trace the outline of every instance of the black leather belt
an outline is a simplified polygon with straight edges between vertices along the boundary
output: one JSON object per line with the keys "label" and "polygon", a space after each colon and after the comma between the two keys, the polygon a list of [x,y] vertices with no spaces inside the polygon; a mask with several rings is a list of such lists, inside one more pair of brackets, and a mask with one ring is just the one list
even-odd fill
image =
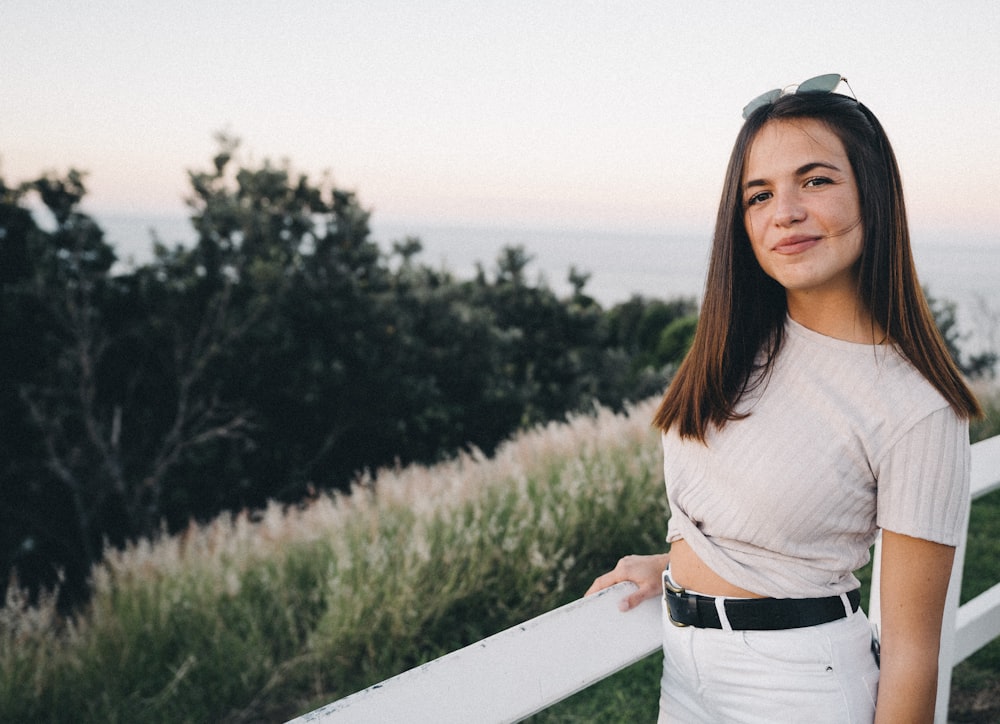
{"label": "black leather belt", "polygon": [[[797,599],[789,598],[725,599],[723,605],[732,630],[776,630],[809,627],[841,619],[847,616],[842,598],[837,596],[819,598]],[[669,617],[674,626],[723,629],[714,597],[691,594],[673,584],[664,572],[664,594]],[[860,607],[860,591],[856,589],[846,594],[853,614]]]}

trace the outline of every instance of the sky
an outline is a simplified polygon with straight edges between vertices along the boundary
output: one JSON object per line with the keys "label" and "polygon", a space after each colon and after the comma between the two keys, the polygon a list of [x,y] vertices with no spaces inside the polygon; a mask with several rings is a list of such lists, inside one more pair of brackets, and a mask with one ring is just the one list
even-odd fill
{"label": "sky", "polygon": [[219,130],[239,136],[248,159],[282,161],[316,179],[327,171],[338,186],[355,190],[378,223],[671,232],[711,229],[728,155],[749,98],[821,73],[839,72],[885,125],[901,162],[912,226],[939,234],[997,240],[1000,226],[1000,4],[992,0],[953,2],[727,2],[484,0],[178,1],[4,0],[0,35],[0,174],[9,184],[72,167],[88,171],[85,210],[95,214],[184,214],[188,169],[208,169]]}

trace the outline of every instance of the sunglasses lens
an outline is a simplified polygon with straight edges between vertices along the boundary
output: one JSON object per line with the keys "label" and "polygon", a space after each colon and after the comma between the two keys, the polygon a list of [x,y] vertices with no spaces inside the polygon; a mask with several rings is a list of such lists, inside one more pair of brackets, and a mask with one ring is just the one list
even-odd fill
{"label": "sunglasses lens", "polygon": [[759,96],[750,101],[744,108],[742,114],[743,118],[746,119],[755,111],[760,108],[771,104],[779,98],[782,92],[781,89],[775,89]]}
{"label": "sunglasses lens", "polygon": [[843,77],[838,74],[826,74],[811,78],[798,85],[796,93],[813,92],[823,92],[828,93],[833,91],[839,84]]}

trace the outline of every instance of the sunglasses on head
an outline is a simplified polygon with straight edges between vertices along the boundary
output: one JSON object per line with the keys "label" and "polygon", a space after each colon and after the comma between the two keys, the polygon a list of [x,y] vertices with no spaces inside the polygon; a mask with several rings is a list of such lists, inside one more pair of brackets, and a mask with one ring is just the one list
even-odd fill
{"label": "sunglasses on head", "polygon": [[857,99],[846,78],[838,74],[825,74],[811,78],[800,83],[769,91],[754,98],[743,109],[742,116],[745,120],[755,111],[764,106],[770,105],[783,96],[809,93],[826,94],[833,93],[842,81],[851,92],[851,97]]}

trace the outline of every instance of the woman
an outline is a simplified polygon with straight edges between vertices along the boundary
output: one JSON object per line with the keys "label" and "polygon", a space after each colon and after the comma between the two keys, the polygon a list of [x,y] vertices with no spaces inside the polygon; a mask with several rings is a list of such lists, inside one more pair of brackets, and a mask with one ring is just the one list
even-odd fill
{"label": "woman", "polygon": [[[912,722],[933,720],[941,623],[951,567],[968,504],[968,419],[982,412],[946,351],[924,299],[913,267],[899,171],[886,134],[872,112],[851,96],[837,92],[847,80],[829,74],[752,100],[728,164],[701,314],[692,348],[663,398],[654,422],[662,430],[666,487],[671,510],[665,555],[624,557],[612,571],[596,579],[588,594],[627,579],[640,586],[623,604],[625,610],[654,595],[664,596],[664,663],[659,720],[686,722]],[[866,563],[878,529],[883,532],[880,652],[858,600],[856,570]]]}

